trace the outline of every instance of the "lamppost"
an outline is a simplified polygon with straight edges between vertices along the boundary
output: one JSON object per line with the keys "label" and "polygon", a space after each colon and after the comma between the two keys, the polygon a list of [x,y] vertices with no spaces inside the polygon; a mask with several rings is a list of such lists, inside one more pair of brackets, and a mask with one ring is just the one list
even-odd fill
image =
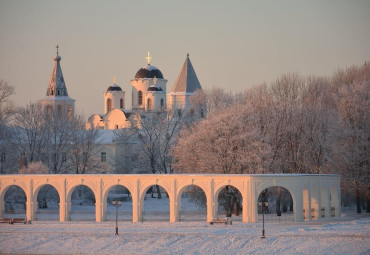
{"label": "lamppost", "polygon": [[115,231],[116,229],[115,235],[118,235],[118,207],[122,205],[122,201],[120,200],[112,200],[112,204],[115,205],[116,209],[116,222]]}
{"label": "lamppost", "polygon": [[262,202],[258,202],[258,205],[262,207],[263,223],[262,235],[261,237],[262,239],[265,238],[265,234],[264,221],[265,208],[268,206],[268,202],[266,202],[264,196],[262,199]]}

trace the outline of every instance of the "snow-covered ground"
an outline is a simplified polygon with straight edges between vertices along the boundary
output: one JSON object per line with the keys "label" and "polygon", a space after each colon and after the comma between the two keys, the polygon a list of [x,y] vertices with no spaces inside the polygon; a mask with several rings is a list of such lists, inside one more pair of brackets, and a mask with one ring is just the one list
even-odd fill
{"label": "snow-covered ground", "polygon": [[[11,254],[370,254],[370,214],[364,214],[358,215],[344,210],[342,218],[321,219],[317,221],[296,223],[289,220],[278,222],[265,222],[266,238],[261,240],[262,223],[242,223],[238,218],[232,218],[233,225],[210,225],[203,221],[199,221],[203,216],[203,211],[194,212],[195,207],[189,209],[188,221],[175,223],[160,221],[154,221],[163,210],[162,219],[166,219],[168,207],[161,205],[165,200],[159,202],[149,199],[148,204],[153,203],[153,208],[144,207],[144,210],[151,209],[158,212],[147,216],[154,220],[141,223],[119,222],[119,235],[115,236],[115,224],[113,220],[101,223],[74,221],[64,223],[49,221],[35,221],[30,225],[17,224],[13,225],[5,224],[0,224],[0,254]],[[114,212],[114,207],[108,210]],[[192,221],[192,217],[197,220]]]}

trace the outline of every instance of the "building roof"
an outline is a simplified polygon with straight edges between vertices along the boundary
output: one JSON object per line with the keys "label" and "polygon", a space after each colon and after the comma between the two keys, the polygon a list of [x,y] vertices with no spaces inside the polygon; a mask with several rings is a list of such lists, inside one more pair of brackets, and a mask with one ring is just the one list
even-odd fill
{"label": "building roof", "polygon": [[189,57],[189,54],[187,54],[187,57],[183,66],[172,89],[172,93],[180,92],[185,93],[192,93],[196,91],[198,89],[202,89],[199,81],[193,67]]}
{"label": "building roof", "polygon": [[112,91],[122,91],[121,87],[116,84],[112,85],[114,86],[109,86],[107,90],[107,92]]}
{"label": "building roof", "polygon": [[163,79],[163,75],[161,71],[157,68],[156,67],[149,64],[147,66],[140,68],[137,72],[135,76],[136,79],[145,78],[154,78],[154,77],[158,78]]}
{"label": "building roof", "polygon": [[53,71],[49,81],[49,83],[46,95],[49,96],[55,97],[62,96],[67,96],[68,98],[68,94],[63,75],[62,70],[60,64],[61,57],[58,54],[58,50],[56,56],[54,56],[54,62],[55,62]]}

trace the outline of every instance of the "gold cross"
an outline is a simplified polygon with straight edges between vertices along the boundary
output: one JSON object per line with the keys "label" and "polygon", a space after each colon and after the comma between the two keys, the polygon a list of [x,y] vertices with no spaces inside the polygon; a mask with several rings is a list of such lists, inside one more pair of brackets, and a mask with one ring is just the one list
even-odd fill
{"label": "gold cross", "polygon": [[57,56],[59,52],[58,53],[59,45],[56,46],[57,50]]}
{"label": "gold cross", "polygon": [[116,84],[116,76],[114,76],[113,79],[113,83]]}
{"label": "gold cross", "polygon": [[150,60],[151,62],[152,57],[150,57],[150,53],[148,50],[148,54],[146,58],[148,64],[150,65]]}

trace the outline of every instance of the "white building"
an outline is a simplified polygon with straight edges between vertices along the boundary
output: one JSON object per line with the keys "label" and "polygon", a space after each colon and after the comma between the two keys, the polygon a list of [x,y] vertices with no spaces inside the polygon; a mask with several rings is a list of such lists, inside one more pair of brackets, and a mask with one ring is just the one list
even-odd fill
{"label": "white building", "polygon": [[93,127],[100,129],[116,129],[127,128],[131,125],[128,120],[132,112],[141,111],[158,113],[159,112],[165,112],[182,111],[190,108],[190,98],[196,91],[202,89],[191,62],[188,53],[184,64],[172,89],[171,93],[167,94],[167,84],[168,80],[165,79],[162,72],[156,67],[151,64],[151,58],[149,52],[147,58],[147,65],[139,69],[135,75],[135,78],[131,80],[132,92],[132,103],[131,110],[126,110],[124,105],[125,99],[125,92],[117,85],[115,80],[113,85],[108,87],[107,91],[104,94],[104,114],[93,114],[89,118],[85,127],[89,129]]}

